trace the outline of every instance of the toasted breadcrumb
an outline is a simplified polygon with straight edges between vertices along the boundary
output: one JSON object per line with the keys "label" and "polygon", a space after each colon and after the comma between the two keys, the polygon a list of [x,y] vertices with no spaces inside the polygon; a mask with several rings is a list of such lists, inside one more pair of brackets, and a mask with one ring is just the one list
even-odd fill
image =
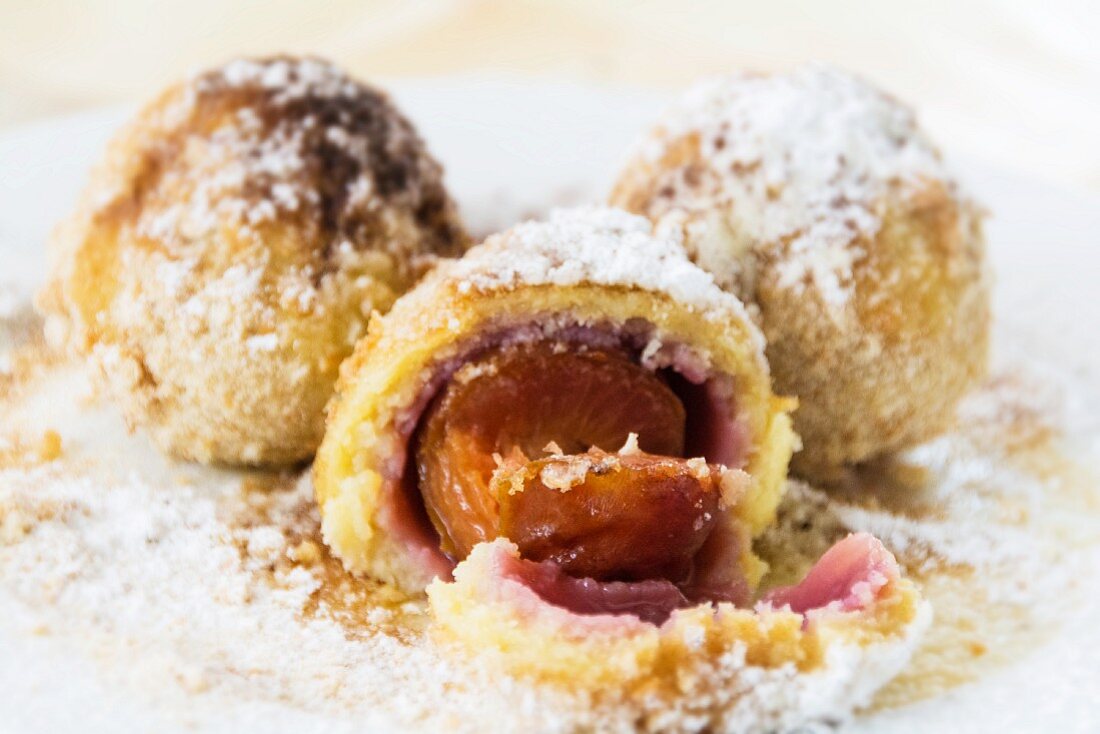
{"label": "toasted breadcrumb", "polygon": [[332,394],[339,364],[364,332],[372,312],[387,309],[438,256],[458,255],[468,242],[442,181],[442,172],[411,125],[384,93],[355,80],[322,60],[276,57],[262,60],[236,60],[169,88],[117,134],[73,215],[56,231],[52,279],[39,298],[55,342],[89,356],[133,427],[144,429],[170,455],[205,462],[256,465],[291,464],[311,457],[323,433],[323,407]]}

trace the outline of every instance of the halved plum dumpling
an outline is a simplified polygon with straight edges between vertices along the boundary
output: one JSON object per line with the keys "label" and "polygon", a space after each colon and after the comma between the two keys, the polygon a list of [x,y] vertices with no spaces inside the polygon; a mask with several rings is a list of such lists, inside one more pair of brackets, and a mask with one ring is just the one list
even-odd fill
{"label": "halved plum dumpling", "polygon": [[[682,684],[741,655],[745,665],[804,671],[821,662],[833,642],[904,641],[918,595],[865,545],[843,546],[805,585],[752,602],[766,568],[751,544],[774,521],[795,439],[790,426],[794,400],[774,395],[761,337],[743,307],[690,263],[677,243],[652,236],[645,221],[606,211],[593,216],[565,214],[500,234],[455,263],[443,264],[372,327],[343,371],[342,385],[314,471],[325,539],[348,569],[428,596],[437,630],[483,659],[495,656],[511,670],[560,680],[572,686],[603,687],[645,678],[640,696],[664,687],[690,698]],[[753,686],[751,678],[718,681],[724,696]],[[849,599],[868,605],[831,613]]]}

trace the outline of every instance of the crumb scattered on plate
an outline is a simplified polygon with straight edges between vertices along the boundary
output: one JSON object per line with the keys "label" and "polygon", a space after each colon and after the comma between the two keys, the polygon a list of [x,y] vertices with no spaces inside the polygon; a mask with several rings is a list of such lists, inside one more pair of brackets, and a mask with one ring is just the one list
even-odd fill
{"label": "crumb scattered on plate", "polygon": [[[111,710],[112,697],[127,701],[127,720],[136,726],[269,725],[277,731],[319,726],[332,731],[361,731],[372,726],[478,731],[490,720],[498,730],[597,728],[631,730],[640,713],[608,691],[591,698],[509,679],[440,651],[428,633],[424,602],[346,575],[318,540],[318,517],[307,478],[294,474],[232,473],[167,462],[142,437],[127,434],[120,418],[93,398],[80,368],[45,354],[22,317],[0,321],[4,344],[24,343],[7,357],[17,368],[0,377],[0,611],[0,635],[12,642],[0,681],[12,696],[33,683],[56,686],[77,701],[100,685],[96,710]],[[1061,619],[1097,603],[1086,576],[1100,554],[1100,504],[1087,463],[1091,425],[1078,426],[1089,385],[1044,363],[1026,365],[1022,355],[1007,354],[986,387],[965,400],[956,431],[894,459],[863,468],[850,482],[874,493],[835,490],[832,494],[792,481],[780,524],[763,538],[760,550],[774,560],[770,583],[786,583],[838,536],[856,528],[878,534],[925,589],[937,616],[908,669],[878,695],[874,707],[884,712],[981,678],[1034,653],[1058,634]],[[704,723],[706,701],[665,713],[684,727]],[[68,660],[74,674],[60,677],[42,661]]]}

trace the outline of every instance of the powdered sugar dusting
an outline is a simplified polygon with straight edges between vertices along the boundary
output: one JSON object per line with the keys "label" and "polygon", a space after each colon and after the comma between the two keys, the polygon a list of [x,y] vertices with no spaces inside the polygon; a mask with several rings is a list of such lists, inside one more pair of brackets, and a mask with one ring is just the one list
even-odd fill
{"label": "powdered sugar dusting", "polygon": [[[523,285],[552,285],[567,286],[588,283],[644,289],[665,294],[704,313],[709,318],[732,318],[749,324],[749,317],[740,300],[718,288],[712,276],[686,259],[681,241],[674,233],[655,235],[647,219],[614,209],[591,207],[553,210],[546,221],[528,221],[490,238],[446,270],[447,276],[456,279],[462,292],[472,289],[486,291]],[[753,328],[753,336],[762,355],[764,338]]]}
{"label": "powdered sugar dusting", "polygon": [[734,75],[705,81],[694,86],[662,120],[654,135],[641,142],[638,154],[655,165],[683,136],[698,135],[700,165],[691,165],[670,181],[653,203],[651,214],[671,225],[699,229],[689,239],[703,238],[703,229],[716,223],[704,220],[689,221],[692,212],[715,210],[725,212],[734,229],[750,239],[746,247],[781,248],[777,285],[797,290],[811,284],[828,306],[841,307],[848,301],[853,282],[852,267],[866,255],[860,241],[874,237],[881,224],[879,202],[890,186],[916,186],[923,180],[945,180],[947,176],[937,151],[919,131],[912,111],[859,79],[822,65],[811,65],[779,76]]}
{"label": "powdered sugar dusting", "polygon": [[[326,97],[354,96],[357,92],[357,85],[333,66],[318,59],[309,58],[301,59],[278,58],[270,61],[247,59],[235,59],[226,64],[220,72],[221,78],[229,85],[235,87],[247,87],[256,86],[276,92],[283,101],[300,99],[308,95],[320,95]],[[198,76],[199,85],[214,83],[206,74]]]}
{"label": "powdered sugar dusting", "polygon": [[[283,220],[310,222],[318,231],[305,236],[331,238],[333,247],[341,243],[379,245],[372,233],[394,233],[402,216],[426,226],[439,225],[439,250],[455,251],[461,235],[454,227],[451,205],[441,183],[442,171],[437,162],[425,153],[416,131],[383,93],[350,78],[338,68],[320,59],[277,57],[266,59],[237,59],[216,70],[198,73],[158,107],[146,112],[158,129],[136,154],[146,156],[150,180],[136,193],[146,198],[135,224],[138,234],[178,248],[227,228],[240,238],[259,241],[262,227]],[[135,194],[128,181],[96,202],[100,211],[119,206]],[[416,245],[395,236],[380,243],[400,254]],[[130,133],[139,136],[147,133],[140,126]]]}
{"label": "powdered sugar dusting", "polygon": [[16,314],[22,304],[18,291],[12,284],[4,282],[0,282],[0,319],[10,319]]}

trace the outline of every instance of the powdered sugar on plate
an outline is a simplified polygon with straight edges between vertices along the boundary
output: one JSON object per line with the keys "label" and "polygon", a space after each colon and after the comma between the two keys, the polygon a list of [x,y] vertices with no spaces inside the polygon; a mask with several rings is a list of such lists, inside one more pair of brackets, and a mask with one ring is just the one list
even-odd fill
{"label": "powdered sugar on plate", "polygon": [[[124,720],[166,726],[184,720],[203,727],[263,726],[271,730],[384,728],[482,730],[489,721],[498,730],[597,728],[631,732],[641,716],[650,727],[688,730],[718,725],[741,731],[763,724],[790,730],[812,721],[843,720],[911,655],[916,637],[869,651],[838,647],[821,673],[755,669],[735,654],[713,661],[679,697],[627,702],[612,693],[589,695],[541,687],[495,674],[472,659],[437,647],[425,629],[429,623],[423,603],[348,577],[323,551],[309,482],[294,476],[242,475],[172,464],[159,457],[140,437],[127,437],[111,408],[82,402],[81,371],[65,364],[23,371],[4,393],[4,432],[28,445],[50,425],[62,429],[62,457],[50,462],[34,451],[11,453],[0,473],[0,575],[4,633],[35,639],[27,651],[56,648],[94,663],[97,679],[153,706],[147,713],[133,703]],[[1071,582],[1086,560],[1087,536],[1068,536],[1056,507],[1074,508],[1080,479],[1060,468],[1057,449],[1062,418],[1049,389],[1018,377],[999,380],[965,402],[959,430],[867,476],[860,494],[830,496],[794,482],[780,529],[767,542],[790,560],[794,575],[814,559],[833,538],[853,528],[877,531],[925,587],[939,615],[913,665],[879,700],[895,705],[942,691],[942,665],[950,665],[956,685],[1006,663],[1005,656],[989,652],[943,661],[940,648],[1024,653],[1043,640],[1042,629],[1072,604]],[[995,615],[997,623],[971,630],[957,610]],[[955,586],[959,572],[971,580]]]}
{"label": "powdered sugar on plate", "polygon": [[[661,697],[628,705],[614,695],[568,693],[500,676],[462,655],[438,649],[422,628],[427,623],[422,603],[385,597],[366,583],[343,580],[350,588],[343,597],[332,575],[343,574],[329,559],[305,566],[289,559],[302,534],[312,535],[317,522],[308,482],[253,483],[250,490],[208,478],[201,486],[155,484],[138,477],[73,476],[49,464],[0,474],[0,501],[8,530],[0,547],[0,569],[7,592],[0,602],[7,628],[62,643],[99,664],[105,679],[202,726],[223,729],[266,710],[252,725],[288,732],[271,714],[334,731],[361,731],[363,727],[467,731],[573,730],[588,727],[611,731],[633,731],[639,716],[652,718],[651,727],[694,730],[713,721],[717,711],[737,731],[766,722],[785,729],[810,719],[843,717],[853,703],[865,702],[877,685],[907,658],[916,636],[870,650],[837,646],[827,669],[805,677],[792,667],[769,671],[748,664],[738,651],[708,663],[674,702]],[[847,689],[854,670],[863,683]]]}

